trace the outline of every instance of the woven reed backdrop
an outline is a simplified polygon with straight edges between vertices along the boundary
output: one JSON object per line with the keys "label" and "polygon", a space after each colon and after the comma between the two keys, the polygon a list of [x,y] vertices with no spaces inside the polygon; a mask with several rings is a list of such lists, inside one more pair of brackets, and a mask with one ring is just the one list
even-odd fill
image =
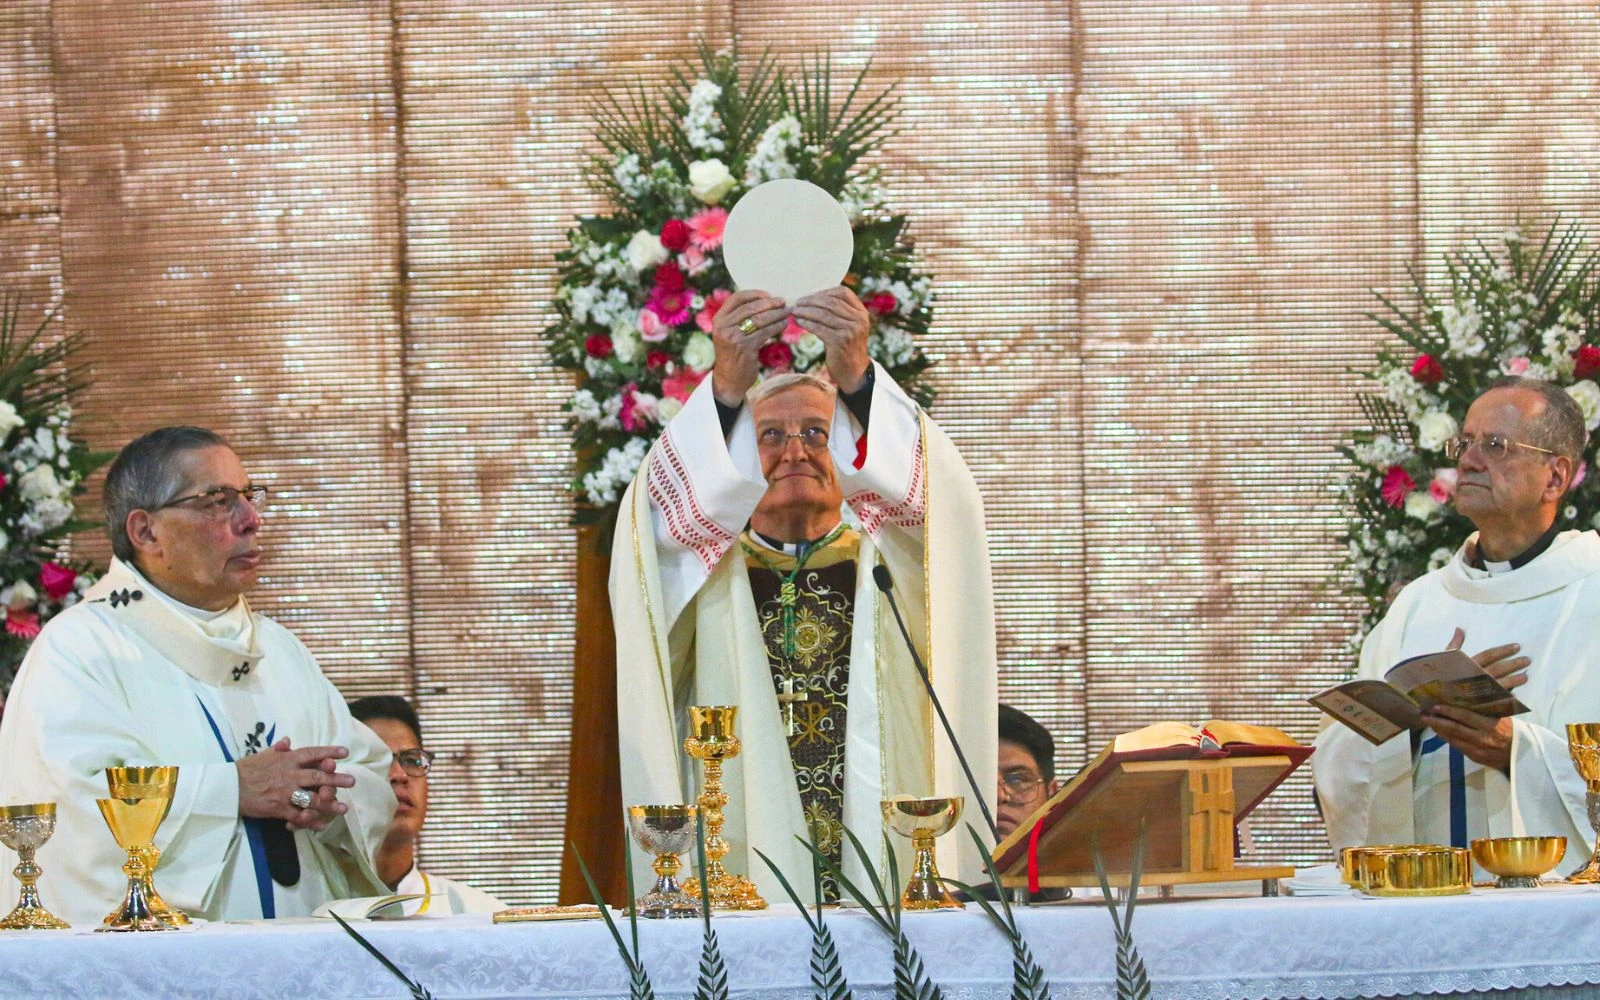
{"label": "woven reed backdrop", "polygon": [[[1302,698],[1349,668],[1339,649],[1355,613],[1327,589],[1338,557],[1334,445],[1358,422],[1355,375],[1378,345],[1368,288],[1402,289],[1405,268],[1520,218],[1600,220],[1593,167],[1600,142],[1600,32],[1590,0],[1159,3],[974,0],[647,3],[579,0],[6,0],[0,7],[0,282],[87,332],[94,379],[79,424],[95,446],[113,448],[156,424],[197,421],[226,433],[274,496],[259,605],[301,634],[345,693],[413,692],[439,763],[423,863],[522,903],[554,896],[565,789],[575,596],[562,405],[570,388],[543,360],[553,257],[575,215],[598,207],[579,179],[593,130],[584,108],[602,85],[658,81],[696,36],[790,55],[830,46],[838,64],[902,82],[905,128],[884,151],[892,189],[938,281],[939,419],[963,449],[987,496],[1001,630],[1002,694],[1051,726],[1069,772],[1113,734],[1154,720],[1222,717],[1279,724],[1308,740],[1318,720]],[[1325,850],[1303,775],[1275,795],[1254,826],[1261,858],[1310,861]]]}

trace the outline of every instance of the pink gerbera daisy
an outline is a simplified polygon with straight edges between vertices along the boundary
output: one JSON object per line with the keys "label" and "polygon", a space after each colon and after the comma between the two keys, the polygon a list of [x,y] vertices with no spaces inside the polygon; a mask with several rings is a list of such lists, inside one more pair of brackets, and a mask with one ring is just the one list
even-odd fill
{"label": "pink gerbera daisy", "polygon": [[27,639],[33,639],[38,635],[41,629],[40,620],[37,613],[29,610],[14,608],[7,610],[5,626],[7,632],[20,638]]}
{"label": "pink gerbera daisy", "polygon": [[1380,492],[1384,501],[1394,508],[1401,508],[1405,503],[1406,498],[1415,488],[1415,483],[1411,476],[1400,466],[1394,465],[1387,470],[1382,481]]}
{"label": "pink gerbera daisy", "polygon": [[689,289],[670,290],[657,286],[653,291],[648,302],[648,307],[659,319],[670,327],[676,327],[689,319],[692,293]]}
{"label": "pink gerbera daisy", "polygon": [[711,252],[722,245],[728,213],[726,209],[719,207],[708,207],[690,216],[688,220],[691,244],[700,251]]}

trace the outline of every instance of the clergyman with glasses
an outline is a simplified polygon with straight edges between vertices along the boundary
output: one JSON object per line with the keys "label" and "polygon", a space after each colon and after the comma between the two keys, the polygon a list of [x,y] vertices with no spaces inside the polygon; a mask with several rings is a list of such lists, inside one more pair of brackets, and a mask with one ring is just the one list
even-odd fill
{"label": "clergyman with glasses", "polygon": [[[1410,736],[1374,746],[1343,725],[1326,725],[1317,742],[1311,768],[1333,846],[1396,843],[1467,844],[1473,838],[1524,835],[1565,835],[1570,845],[1589,842],[1584,785],[1569,760],[1564,724],[1600,719],[1600,539],[1593,531],[1563,530],[1563,498],[1579,475],[1588,432],[1579,406],[1561,387],[1540,380],[1507,377],[1476,398],[1445,453],[1456,462],[1455,508],[1477,527],[1446,565],[1407,585],[1362,644],[1358,677],[1379,678],[1402,658],[1462,647],[1531,709],[1525,714],[1498,719],[1439,705]],[[1564,871],[1581,866],[1588,851],[1568,849]]]}
{"label": "clergyman with glasses", "polygon": [[393,754],[387,778],[398,802],[395,814],[374,862],[379,877],[395,893],[419,897],[403,902],[405,915],[436,917],[468,912],[491,913],[505,908],[504,904],[490,895],[467,884],[421,870],[417,862],[417,843],[427,816],[429,800],[429,778],[437,754],[423,747],[421,724],[413,705],[398,694],[361,697],[349,703],[350,713],[383,740]]}
{"label": "clergyman with glasses", "polygon": [[[76,925],[94,927],[123,896],[125,854],[117,847],[94,803],[108,794],[103,769],[113,766],[178,765],[174,803],[155,840],[161,855],[157,887],[168,902],[194,916],[215,920],[309,915],[323,901],[385,892],[372,862],[396,807],[388,779],[391,751],[356,721],[311,654],[286,628],[251,610],[245,596],[255,583],[264,552],[259,537],[267,489],[250,481],[238,456],[222,437],[203,428],[177,426],[155,430],[127,444],[107,472],[103,502],[115,557],[108,571],[79,602],[44,626],[20,668],[0,731],[0,803],[56,802],[57,831],[39,856],[49,875],[50,907]],[[16,896],[9,865],[0,865],[0,898]]]}
{"label": "clergyman with glasses", "polygon": [[[737,705],[742,752],[725,772],[727,865],[753,879],[766,899],[783,899],[783,890],[754,852],[761,850],[808,896],[813,885],[805,838],[862,877],[855,855],[842,849],[844,825],[873,844],[882,825],[880,800],[893,795],[968,795],[968,814],[981,825],[980,814],[933,712],[872,571],[880,563],[891,571],[897,600],[975,773],[994,769],[996,688],[993,610],[982,500],[962,459],[946,436],[868,355],[869,312],[850,289],[840,286],[787,303],[759,290],[741,290],[727,299],[713,319],[714,367],[663,431],[624,498],[614,543],[610,590],[616,627],[623,797],[628,803],[693,801],[696,777],[681,749],[689,705]],[[763,351],[788,342],[822,355],[826,375],[787,373],[757,381]],[[966,836],[942,839],[942,871],[981,879],[981,862]]]}

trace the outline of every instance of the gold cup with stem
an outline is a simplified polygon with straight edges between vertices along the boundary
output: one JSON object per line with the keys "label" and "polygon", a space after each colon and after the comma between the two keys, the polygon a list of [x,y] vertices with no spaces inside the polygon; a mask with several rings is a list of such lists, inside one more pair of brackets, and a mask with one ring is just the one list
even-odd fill
{"label": "gold cup with stem", "polygon": [[1600,723],[1571,723],[1566,725],[1570,756],[1578,773],[1586,781],[1586,802],[1588,823],[1597,834],[1595,846],[1586,864],[1567,878],[1567,882],[1585,884],[1600,883]]}
{"label": "gold cup with stem", "polygon": [[189,921],[187,915],[165,903],[154,889],[152,875],[160,855],[154,844],[155,834],[170,809],[178,777],[177,766],[117,767],[105,769],[111,798],[95,800],[118,845],[129,855],[122,868],[129,881],[122,903],[106,917],[98,931],[155,931],[172,930]]}
{"label": "gold cup with stem", "polygon": [[934,840],[954,827],[962,812],[964,801],[962,796],[940,797],[916,797],[901,795],[880,801],[886,823],[897,833],[911,838],[915,854],[911,871],[900,901],[903,910],[927,910],[947,908],[962,908],[963,904],[956,900],[947,889],[937,870],[934,854]]}
{"label": "gold cup with stem", "polygon": [[[733,734],[737,706],[694,706],[689,708],[691,735],[683,741],[684,751],[704,764],[703,788],[697,802],[704,819],[706,835],[706,870],[707,892],[713,910],[760,910],[768,907],[756,887],[748,878],[726,871],[722,860],[730,850],[721,834],[728,797],[722,786],[723,761],[737,756],[741,749],[740,740]],[[700,898],[699,878],[692,876],[683,883],[683,890],[693,898]]]}
{"label": "gold cup with stem", "polygon": [[675,878],[682,865],[678,857],[695,846],[697,833],[696,806],[679,804],[666,805],[632,805],[627,807],[628,827],[636,843],[654,857],[653,868],[657,878],[652,889],[639,897],[635,903],[636,911],[641,917],[654,918],[700,917],[700,902],[682,889]]}
{"label": "gold cup with stem", "polygon": [[66,929],[71,925],[52,914],[41,903],[36,886],[43,869],[34,861],[35,851],[53,836],[56,820],[56,804],[52,802],[0,806],[0,842],[18,853],[19,863],[12,872],[21,885],[20,901],[7,917],[0,919],[0,930]]}

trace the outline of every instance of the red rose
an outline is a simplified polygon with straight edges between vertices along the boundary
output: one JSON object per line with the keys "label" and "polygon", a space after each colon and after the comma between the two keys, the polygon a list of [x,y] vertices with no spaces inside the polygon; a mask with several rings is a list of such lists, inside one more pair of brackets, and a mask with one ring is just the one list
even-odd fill
{"label": "red rose", "polygon": [[3,490],[8,483],[8,479],[2,474],[0,474],[0,490]]}
{"label": "red rose", "polygon": [[668,262],[660,265],[655,272],[655,287],[668,292],[675,292],[683,290],[685,286],[685,279],[683,273],[674,262]]}
{"label": "red rose", "polygon": [[664,248],[674,253],[679,253],[686,249],[689,245],[691,233],[689,227],[684,221],[677,219],[671,219],[663,226],[659,238]]}
{"label": "red rose", "polygon": [[789,346],[781,341],[773,341],[762,347],[759,353],[759,362],[766,368],[779,371],[787,370],[792,363],[793,355]]}
{"label": "red rose", "polygon": [[659,369],[664,367],[670,360],[670,355],[664,351],[651,351],[647,356],[646,363],[646,367],[650,369]]}
{"label": "red rose", "polygon": [[1424,354],[1418,357],[1411,370],[1412,377],[1418,382],[1425,385],[1432,385],[1443,381],[1445,377],[1445,372],[1441,363],[1433,356]]}
{"label": "red rose", "polygon": [[1582,345],[1573,354],[1575,361],[1574,378],[1580,380],[1589,378],[1600,373],[1600,347],[1588,345]]}
{"label": "red rose", "polygon": [[1390,467],[1386,472],[1381,483],[1380,492],[1384,501],[1394,508],[1402,508],[1409,493],[1415,489],[1415,483],[1411,476],[1400,466],[1396,465]]}
{"label": "red rose", "polygon": [[42,588],[51,599],[58,601],[72,591],[78,574],[69,567],[52,562],[47,562],[41,565],[39,577]]}
{"label": "red rose", "polygon": [[597,359],[604,359],[610,356],[613,350],[612,340],[608,335],[590,335],[585,342],[585,350],[589,357]]}
{"label": "red rose", "polygon": [[892,293],[885,291],[870,295],[863,301],[863,305],[873,314],[881,316],[890,314],[896,311],[898,307],[898,300]]}

